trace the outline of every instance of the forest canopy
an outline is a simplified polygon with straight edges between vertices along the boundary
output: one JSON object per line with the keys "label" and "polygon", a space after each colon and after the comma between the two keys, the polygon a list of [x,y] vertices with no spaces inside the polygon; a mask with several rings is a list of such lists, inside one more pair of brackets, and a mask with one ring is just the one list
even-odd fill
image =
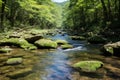
{"label": "forest canopy", "polygon": [[63,24],[64,28],[76,30],[78,30],[78,32],[92,32],[98,34],[102,32],[108,31],[113,32],[117,32],[119,31],[115,31],[119,29],[120,21],[120,0],[70,0],[70,3],[68,2],[66,3],[69,3],[69,4],[65,6],[65,10],[64,13],[65,11],[64,17],[66,17]]}
{"label": "forest canopy", "polygon": [[56,7],[56,4],[50,0],[0,0],[0,22],[1,28],[6,28],[7,25],[7,28],[17,26],[17,27],[19,26],[26,25],[35,26],[39,26],[41,28],[52,28],[58,26],[57,20],[60,18],[59,9],[60,8]]}

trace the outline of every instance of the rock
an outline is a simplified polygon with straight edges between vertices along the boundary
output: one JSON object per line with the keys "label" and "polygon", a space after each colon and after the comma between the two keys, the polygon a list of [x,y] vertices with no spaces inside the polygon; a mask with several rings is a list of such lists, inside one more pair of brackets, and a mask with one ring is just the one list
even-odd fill
{"label": "rock", "polygon": [[33,43],[38,40],[43,38],[44,37],[40,34],[38,35],[34,35],[27,37],[25,37],[25,41],[26,40],[31,43]]}
{"label": "rock", "polygon": [[40,48],[57,48],[57,43],[54,41],[47,39],[41,39],[37,41],[36,40],[35,45],[38,46]]}
{"label": "rock", "polygon": [[74,68],[79,69],[86,72],[95,72],[96,71],[103,66],[103,63],[100,61],[82,61],[75,63],[73,66]]}
{"label": "rock", "polygon": [[111,55],[116,56],[120,56],[119,52],[120,54],[120,41],[118,42],[105,44],[102,48],[101,50],[105,56],[113,56]]}
{"label": "rock", "polygon": [[69,43],[65,40],[56,40],[56,43],[61,45],[63,44],[67,44]]}
{"label": "rock", "polygon": [[65,45],[61,45],[62,49],[66,49],[73,48],[73,46],[69,44],[63,44]]}
{"label": "rock", "polygon": [[6,64],[6,60],[9,58],[5,56],[0,56],[0,67],[5,65]]}
{"label": "rock", "polygon": [[11,51],[12,51],[12,49],[8,47],[2,47],[4,48],[0,48],[0,53],[7,53]]}
{"label": "rock", "polygon": [[96,36],[88,38],[87,42],[88,41],[90,43],[96,44],[105,43],[106,41],[106,39],[102,37],[98,36]]}
{"label": "rock", "polygon": [[85,40],[85,37],[81,36],[70,36],[72,40]]}
{"label": "rock", "polygon": [[[0,69],[1,74],[5,74],[15,70],[16,69],[12,66],[2,66]],[[0,80],[1,80],[1,79],[0,78]]]}
{"label": "rock", "polygon": [[24,68],[26,69],[22,69],[11,72],[6,75],[11,78],[16,78],[25,76],[32,72],[32,68]]}
{"label": "rock", "polygon": [[10,79],[4,76],[0,75],[0,80],[10,80]]}
{"label": "rock", "polygon": [[20,38],[21,37],[21,33],[15,32],[13,32],[10,36],[9,34],[9,38]]}
{"label": "rock", "polygon": [[11,64],[9,65],[16,64],[21,64],[23,60],[22,58],[11,58],[7,60],[6,64]]}
{"label": "rock", "polygon": [[6,39],[0,40],[0,45],[12,45],[20,47],[24,49],[29,49],[29,50],[33,49],[37,49],[37,47],[32,44],[28,43],[25,39],[19,38],[12,38],[8,39],[4,38]]}

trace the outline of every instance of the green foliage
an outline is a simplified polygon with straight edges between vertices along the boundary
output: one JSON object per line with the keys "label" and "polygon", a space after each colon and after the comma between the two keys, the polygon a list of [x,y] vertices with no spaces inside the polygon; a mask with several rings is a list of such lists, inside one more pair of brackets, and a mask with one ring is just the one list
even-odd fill
{"label": "green foliage", "polygon": [[[76,30],[80,33],[77,34],[80,34],[84,32],[93,32],[97,34],[98,34],[105,31],[106,29],[106,31],[111,29],[112,31],[116,29],[112,29],[112,27],[116,26],[120,26],[118,24],[119,23],[120,11],[118,10],[119,8],[118,6],[120,5],[119,1],[115,0],[111,1],[112,0],[70,0],[70,3],[64,6],[66,7],[64,13],[65,11],[64,16],[65,18],[63,22],[63,26],[66,26],[63,28],[67,29],[65,28]],[[117,24],[115,24],[114,23],[116,20]],[[110,22],[109,24],[107,23]]]}
{"label": "green foliage", "polygon": [[[3,22],[8,24],[6,25],[11,25],[12,27],[16,26],[17,27],[27,25],[35,26],[39,26],[41,28],[53,28],[57,26],[61,26],[61,20],[60,22],[61,17],[59,13],[59,9],[60,10],[51,0],[8,0],[5,7],[6,7],[6,17],[3,18],[6,18],[6,21]],[[2,5],[1,2],[3,0],[0,0],[0,6]]]}
{"label": "green foliage", "polygon": [[0,0],[0,8],[2,4],[2,0]]}

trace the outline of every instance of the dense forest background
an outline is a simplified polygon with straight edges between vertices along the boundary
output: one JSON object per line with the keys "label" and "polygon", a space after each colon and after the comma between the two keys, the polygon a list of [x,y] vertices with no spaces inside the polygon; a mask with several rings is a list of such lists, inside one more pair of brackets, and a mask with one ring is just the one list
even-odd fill
{"label": "dense forest background", "polygon": [[87,32],[87,34],[96,35],[102,34],[103,35],[106,37],[109,36],[113,37],[117,36],[118,37],[120,33],[119,34],[120,30],[120,1],[118,0],[69,0],[71,1],[66,3],[68,4],[66,4],[68,7],[69,8],[65,7],[66,8],[65,13],[67,13],[63,16],[65,16],[65,20],[63,21],[64,23],[65,28],[74,30],[74,32],[77,31],[77,33],[83,33]]}
{"label": "dense forest background", "polygon": [[53,2],[50,0],[0,0],[0,27],[2,31],[5,30],[9,30],[10,28],[17,27],[33,26],[37,26],[43,29],[59,28],[66,29],[69,31],[74,31],[75,34],[79,35],[84,33],[84,35],[93,35],[91,36],[97,35],[101,35],[101,34],[105,36],[112,36],[112,37],[116,36],[120,37],[119,35],[120,29],[119,27],[120,23],[120,1],[118,0],[71,0],[61,3],[57,3]]}
{"label": "dense forest background", "polygon": [[50,0],[0,0],[0,27],[2,30],[5,29],[9,29],[13,27],[18,27],[18,28],[22,26],[39,26],[41,28],[49,28],[58,27],[61,25],[59,24],[60,22],[61,17],[60,12],[61,8],[58,7],[60,6],[55,6],[57,5]]}

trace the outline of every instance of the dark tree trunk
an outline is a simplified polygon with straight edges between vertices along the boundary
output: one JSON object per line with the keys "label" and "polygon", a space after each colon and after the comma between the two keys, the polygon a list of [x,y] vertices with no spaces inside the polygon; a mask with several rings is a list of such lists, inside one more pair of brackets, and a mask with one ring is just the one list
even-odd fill
{"label": "dark tree trunk", "polygon": [[108,0],[108,20],[110,20],[111,22],[112,18],[111,9],[111,5],[110,0]]}
{"label": "dark tree trunk", "polygon": [[119,19],[120,19],[120,0],[118,0],[119,2],[119,8],[118,12],[119,14],[118,13],[119,17],[118,15]]}
{"label": "dark tree trunk", "polygon": [[2,0],[2,4],[1,11],[1,16],[0,14],[1,20],[0,27],[3,31],[4,26],[4,24],[3,26],[4,22],[5,10],[6,0]]}
{"label": "dark tree trunk", "polygon": [[105,5],[104,0],[101,0],[102,5],[103,9],[103,13],[104,19],[105,25],[108,20],[108,16],[107,9]]}

